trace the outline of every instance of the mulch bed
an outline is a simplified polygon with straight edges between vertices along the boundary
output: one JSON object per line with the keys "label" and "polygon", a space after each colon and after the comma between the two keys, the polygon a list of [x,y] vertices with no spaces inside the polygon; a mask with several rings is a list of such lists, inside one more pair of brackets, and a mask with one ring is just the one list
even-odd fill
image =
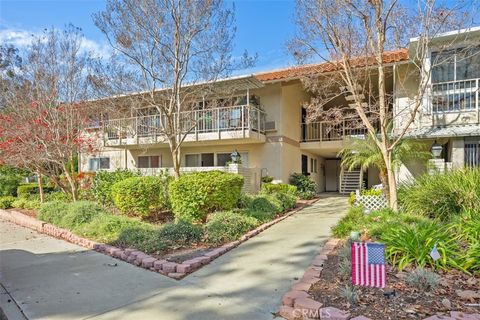
{"label": "mulch bed", "polygon": [[[405,279],[409,271],[400,272],[390,267],[387,273],[387,285],[386,289],[356,287],[359,300],[355,305],[350,305],[341,294],[341,290],[351,283],[351,276],[340,276],[338,250],[344,244],[340,244],[328,257],[321,273],[320,281],[311,287],[309,293],[317,301],[325,305],[348,311],[352,317],[363,315],[372,319],[424,319],[430,316],[447,314],[451,311],[459,311],[467,313],[480,313],[480,307],[473,307],[465,306],[466,303],[480,303],[480,299],[475,297],[480,294],[480,278],[467,275],[456,270],[444,271],[437,271],[441,278],[439,285],[429,293],[410,286],[406,283]],[[384,296],[384,292],[391,292],[395,290],[395,296],[390,298]]]}

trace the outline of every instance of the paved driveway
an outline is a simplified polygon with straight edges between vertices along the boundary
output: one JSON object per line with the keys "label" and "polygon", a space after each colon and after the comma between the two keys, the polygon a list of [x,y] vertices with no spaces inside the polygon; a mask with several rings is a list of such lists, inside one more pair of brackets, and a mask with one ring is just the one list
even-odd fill
{"label": "paved driveway", "polygon": [[[346,211],[346,197],[324,196],[320,201],[283,221],[237,247],[196,272],[179,281],[174,280],[92,251],[77,246],[0,220],[0,282],[9,294],[2,292],[2,308],[6,311],[15,301],[28,319],[196,319],[214,320],[219,319],[273,319],[272,313],[278,310],[282,295],[288,291],[295,279],[301,277],[322,243],[328,238],[330,228]],[[14,301],[6,304],[7,297],[12,297]]]}

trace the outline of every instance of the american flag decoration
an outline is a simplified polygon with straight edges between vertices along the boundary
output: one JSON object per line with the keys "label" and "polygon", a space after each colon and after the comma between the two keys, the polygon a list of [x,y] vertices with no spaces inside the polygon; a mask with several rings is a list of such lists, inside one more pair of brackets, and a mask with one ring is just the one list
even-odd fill
{"label": "american flag decoration", "polygon": [[352,242],[351,248],[352,256],[352,284],[354,285],[375,287],[380,288],[384,288],[386,283],[386,273],[385,250],[385,245],[380,243],[374,243]]}

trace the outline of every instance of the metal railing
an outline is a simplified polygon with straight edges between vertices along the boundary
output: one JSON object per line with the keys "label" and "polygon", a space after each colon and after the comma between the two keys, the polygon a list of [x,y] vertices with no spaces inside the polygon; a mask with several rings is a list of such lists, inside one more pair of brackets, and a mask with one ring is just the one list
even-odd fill
{"label": "metal railing", "polygon": [[314,141],[335,141],[342,140],[346,137],[363,136],[367,133],[367,128],[359,126],[359,120],[344,120],[340,123],[336,124],[332,124],[332,122],[324,121],[319,122],[301,123],[301,141],[305,142]]}
{"label": "metal railing", "polygon": [[438,83],[432,84],[431,94],[432,108],[434,113],[467,111],[474,111],[479,109],[479,85],[480,79],[471,79],[469,80],[463,80]]}
{"label": "metal railing", "polygon": [[[180,128],[182,133],[187,134],[191,133],[196,134],[214,132],[232,131],[241,130],[251,130],[261,133],[265,133],[265,122],[266,116],[265,112],[254,106],[248,105],[236,106],[187,111],[175,115],[173,122],[177,122],[177,117],[180,117]],[[158,114],[152,115],[107,120],[104,124],[105,138],[109,140],[134,138],[143,137],[160,136],[168,126],[168,121],[166,116]]]}

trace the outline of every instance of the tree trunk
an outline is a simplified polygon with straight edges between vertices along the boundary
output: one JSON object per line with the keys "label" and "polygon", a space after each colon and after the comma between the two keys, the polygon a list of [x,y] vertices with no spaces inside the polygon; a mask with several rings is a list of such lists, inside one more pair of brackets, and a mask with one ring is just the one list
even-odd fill
{"label": "tree trunk", "polygon": [[398,209],[397,193],[397,189],[394,169],[393,168],[391,160],[391,152],[385,152],[384,154],[384,158],[386,167],[389,193],[388,203],[389,201],[389,207],[395,211],[399,210]]}
{"label": "tree trunk", "polygon": [[39,172],[37,172],[38,184],[39,189],[40,201],[42,204],[44,201],[44,192],[42,182],[42,174]]}
{"label": "tree trunk", "polygon": [[175,179],[179,178],[180,176],[181,156],[181,151],[179,146],[175,147],[174,148],[172,143],[171,146],[171,152],[173,164],[174,174]]}
{"label": "tree trunk", "polygon": [[385,169],[381,169],[379,175],[379,177],[383,187],[383,191],[385,198],[388,202],[389,201],[390,195],[390,189],[388,181],[388,175]]}
{"label": "tree trunk", "polygon": [[70,173],[66,167],[67,166],[63,165],[64,173],[66,177],[70,187],[70,191],[72,196],[72,199],[74,202],[78,200],[77,193],[77,188]]}

